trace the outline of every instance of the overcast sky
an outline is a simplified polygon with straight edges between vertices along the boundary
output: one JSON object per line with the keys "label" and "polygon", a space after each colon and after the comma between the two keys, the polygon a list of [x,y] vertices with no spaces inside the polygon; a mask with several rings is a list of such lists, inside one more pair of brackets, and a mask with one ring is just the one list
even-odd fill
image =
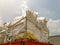
{"label": "overcast sky", "polygon": [[[5,22],[11,22],[13,18],[17,17],[15,16],[20,16],[22,12],[22,7],[23,1],[26,1],[27,5],[28,8],[34,11],[36,11],[40,14],[37,16],[41,17],[45,17],[50,20],[48,22],[48,27],[50,31],[50,35],[55,35],[60,34],[60,0],[0,0],[0,23],[2,23],[2,21]],[[51,24],[51,25],[50,26],[50,24]]]}

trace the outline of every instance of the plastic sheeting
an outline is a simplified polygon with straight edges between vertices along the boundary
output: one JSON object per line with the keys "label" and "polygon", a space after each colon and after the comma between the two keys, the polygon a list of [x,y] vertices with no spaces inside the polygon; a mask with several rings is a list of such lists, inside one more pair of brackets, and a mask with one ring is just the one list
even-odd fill
{"label": "plastic sheeting", "polygon": [[24,41],[20,40],[18,40],[14,42],[3,43],[5,44],[0,44],[1,45],[53,45],[49,43],[37,42],[30,40],[22,40]]}

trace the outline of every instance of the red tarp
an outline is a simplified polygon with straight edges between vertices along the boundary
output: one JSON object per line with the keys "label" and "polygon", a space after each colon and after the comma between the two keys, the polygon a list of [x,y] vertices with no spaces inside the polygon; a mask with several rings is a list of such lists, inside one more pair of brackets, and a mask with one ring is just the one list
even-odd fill
{"label": "red tarp", "polygon": [[27,40],[23,41],[25,42],[25,45],[52,45],[52,44],[40,42],[31,41]]}
{"label": "red tarp", "polygon": [[8,43],[0,44],[1,45],[22,45],[23,42],[23,45],[52,45],[52,44],[40,42],[38,42],[27,40],[25,40],[21,41],[23,40],[19,40],[11,43],[10,42]]}

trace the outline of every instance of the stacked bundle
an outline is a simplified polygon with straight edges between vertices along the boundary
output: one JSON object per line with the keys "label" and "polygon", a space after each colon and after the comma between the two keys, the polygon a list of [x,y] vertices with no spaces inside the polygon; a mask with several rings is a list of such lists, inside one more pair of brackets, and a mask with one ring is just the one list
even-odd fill
{"label": "stacked bundle", "polygon": [[36,37],[35,38],[35,34],[34,36],[31,32],[26,32],[28,33],[22,33],[15,36],[16,39],[19,40],[17,39],[22,39],[31,40],[38,41]]}

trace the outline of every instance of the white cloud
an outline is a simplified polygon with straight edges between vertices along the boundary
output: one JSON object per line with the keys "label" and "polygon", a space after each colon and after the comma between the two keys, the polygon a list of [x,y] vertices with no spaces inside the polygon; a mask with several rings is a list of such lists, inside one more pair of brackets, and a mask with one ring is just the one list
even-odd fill
{"label": "white cloud", "polygon": [[60,35],[60,20],[56,20],[50,19],[47,24],[48,28],[50,32],[50,36],[53,35]]}
{"label": "white cloud", "polygon": [[21,9],[21,6],[24,0],[0,0],[0,13],[3,18],[4,21],[10,21],[15,17],[21,15],[22,12],[21,11],[22,7]]}
{"label": "white cloud", "polygon": [[22,16],[25,16],[26,14],[26,10],[29,8],[27,4],[27,0],[23,0],[22,5],[21,3],[22,12]]}
{"label": "white cloud", "polygon": [[3,24],[2,17],[0,15],[0,26],[4,25]]}

